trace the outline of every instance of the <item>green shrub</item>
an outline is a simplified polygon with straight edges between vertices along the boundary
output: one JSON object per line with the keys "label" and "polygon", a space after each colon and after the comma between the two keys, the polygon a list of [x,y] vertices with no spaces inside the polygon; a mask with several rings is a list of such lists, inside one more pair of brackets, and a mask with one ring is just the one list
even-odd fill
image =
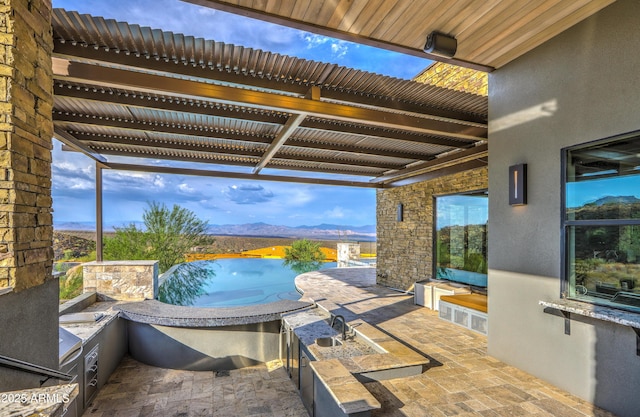
{"label": "green shrub", "polygon": [[320,248],[320,244],[306,239],[303,239],[292,242],[291,246],[285,249],[285,259],[289,261],[308,262],[321,262],[326,258]]}
{"label": "green shrub", "polygon": [[64,277],[60,279],[60,288],[59,295],[61,300],[68,300],[73,298],[81,294],[83,289],[83,270],[82,265],[78,265],[70,269],[69,269]]}

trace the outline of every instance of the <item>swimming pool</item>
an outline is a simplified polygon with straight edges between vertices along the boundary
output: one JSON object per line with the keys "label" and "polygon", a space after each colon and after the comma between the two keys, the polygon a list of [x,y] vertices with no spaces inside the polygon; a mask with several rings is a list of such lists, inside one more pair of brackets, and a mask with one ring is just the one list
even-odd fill
{"label": "swimming pool", "polygon": [[[169,270],[161,279],[161,284],[159,288],[159,300],[171,304],[201,307],[225,307],[246,306],[264,304],[280,300],[298,300],[300,296],[295,287],[294,280],[297,275],[309,271],[299,265],[292,267],[285,265],[283,259],[257,259],[236,258],[234,259],[221,259],[214,261],[200,261],[183,264]],[[335,267],[336,263],[330,262],[316,265],[314,270]]]}

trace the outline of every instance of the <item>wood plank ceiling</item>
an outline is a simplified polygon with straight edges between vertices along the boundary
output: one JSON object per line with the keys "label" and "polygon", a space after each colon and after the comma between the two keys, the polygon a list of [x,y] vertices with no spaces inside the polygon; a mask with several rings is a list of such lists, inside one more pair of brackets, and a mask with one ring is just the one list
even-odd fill
{"label": "wood plank ceiling", "polygon": [[616,0],[427,0],[249,0],[184,0],[200,5],[253,17],[343,39],[425,57],[423,49],[429,32],[436,31],[450,35],[457,39],[458,47],[454,59],[444,61],[479,69],[499,68],[605,7]]}
{"label": "wood plank ceiling", "polygon": [[[70,148],[84,152],[110,168],[198,174],[202,175],[371,187],[383,187],[418,175],[429,176],[437,169],[466,169],[486,165],[487,96],[378,75],[326,63],[304,60],[111,20],[54,8],[54,115],[55,135]],[[160,168],[152,162],[162,159],[215,164],[216,168],[190,169]],[[137,157],[133,164],[113,157]]]}

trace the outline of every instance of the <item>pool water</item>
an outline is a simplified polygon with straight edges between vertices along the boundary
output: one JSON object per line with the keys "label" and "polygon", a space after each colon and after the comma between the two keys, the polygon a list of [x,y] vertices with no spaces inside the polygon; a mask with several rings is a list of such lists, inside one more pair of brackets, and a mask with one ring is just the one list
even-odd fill
{"label": "pool water", "polygon": [[[280,300],[297,300],[302,296],[296,290],[294,282],[295,277],[303,272],[285,265],[283,259],[220,259],[213,261],[201,261],[180,265],[167,278],[160,287],[160,301],[167,302],[174,304],[202,307],[221,307],[246,306],[264,304]],[[190,272],[180,274],[180,268],[187,270],[197,268],[196,274],[201,277],[194,280],[194,274]],[[320,269],[335,267],[336,263],[329,262],[320,264]],[[185,291],[189,296],[174,296],[181,291]]]}

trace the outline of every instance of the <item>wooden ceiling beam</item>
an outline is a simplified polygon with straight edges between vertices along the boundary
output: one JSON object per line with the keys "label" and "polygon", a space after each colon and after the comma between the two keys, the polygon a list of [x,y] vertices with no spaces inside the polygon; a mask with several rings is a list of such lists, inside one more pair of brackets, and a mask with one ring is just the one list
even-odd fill
{"label": "wooden ceiling beam", "polygon": [[406,184],[405,178],[427,178],[424,175],[430,172],[444,169],[454,165],[460,165],[472,161],[481,161],[482,165],[487,165],[488,153],[488,144],[484,143],[471,148],[459,151],[455,151],[432,160],[412,165],[412,166],[395,172],[380,176],[372,180],[371,182],[389,184]]}
{"label": "wooden ceiling beam", "polygon": [[299,114],[306,113],[314,117],[332,118],[351,123],[358,123],[393,129],[406,130],[428,135],[435,135],[458,139],[469,144],[485,139],[488,129],[478,127],[471,135],[469,125],[439,120],[331,103],[310,99],[286,96],[277,94],[209,84],[176,78],[105,67],[53,58],[53,66],[54,78],[77,82],[91,83],[99,86],[127,88],[137,91],[164,94],[176,94],[182,97],[204,98],[224,103]]}
{"label": "wooden ceiling beam", "polygon": [[263,169],[285,144],[285,143],[291,136],[306,117],[306,114],[297,114],[299,115],[292,116],[285,124],[279,133],[266,150],[259,163],[254,168],[253,173],[258,174]]}
{"label": "wooden ceiling beam", "polygon": [[[184,129],[175,126],[169,131],[156,128],[155,130],[147,129],[149,122],[140,122],[120,121],[83,115],[76,115],[54,112],[54,125],[63,130],[83,129],[84,126],[120,129],[125,129],[139,132],[144,135],[147,131],[169,135],[174,134],[189,136],[223,139],[250,143],[269,144],[274,140],[271,135],[250,135],[241,133],[211,130],[204,132]],[[287,142],[287,146],[313,150],[318,149],[357,154],[373,155],[383,157],[399,158],[413,160],[430,160],[433,156],[429,154],[381,149],[346,144],[308,141],[300,137],[292,137]],[[91,135],[97,135],[88,132],[83,135],[76,131],[74,135],[88,141]]]}
{"label": "wooden ceiling beam", "polygon": [[103,89],[89,85],[83,87],[54,83],[54,97],[65,99],[77,99],[94,103],[112,104],[143,109],[151,109],[172,112],[196,114],[200,115],[235,119],[239,118],[255,122],[266,123],[281,125],[285,123],[289,115],[275,112],[255,112],[248,108],[236,106],[222,106],[210,101],[191,100],[170,96],[154,97],[144,93],[130,94],[119,90]]}
{"label": "wooden ceiling beam", "polygon": [[54,121],[54,125],[60,126],[70,124],[78,126],[88,126],[130,130],[141,132],[149,132],[202,137],[240,141],[245,141],[263,143],[270,143],[274,140],[274,135],[253,135],[220,129],[210,129],[205,126],[184,126],[165,121],[133,120],[118,119],[114,117],[104,116],[100,117],[92,115],[76,114],[71,114],[55,112],[53,117]]}
{"label": "wooden ceiling beam", "polygon": [[107,162],[106,158],[81,142],[78,138],[66,131],[60,128],[54,127],[54,137],[59,140],[64,144],[68,146],[78,152],[80,152],[92,159],[98,163],[105,163]]}
{"label": "wooden ceiling beam", "polygon": [[[125,93],[119,90],[102,90],[98,87],[88,86],[84,88],[76,86],[71,87],[56,83],[54,90],[55,97],[63,99],[85,100],[92,103],[118,105],[135,108],[203,115],[208,116],[247,120],[252,122],[267,123],[277,125],[283,125],[287,119],[287,114],[249,111],[243,107],[230,106],[226,108],[217,108],[214,103],[203,101],[193,101],[171,96],[163,96],[161,100],[143,93],[133,94]],[[300,128],[305,128],[323,131],[385,138],[453,147],[458,147],[466,145],[458,141],[442,137],[428,136],[422,137],[416,133],[397,130],[379,129],[374,126],[340,123],[327,119],[307,118],[300,124]],[[58,117],[54,113],[54,118]]]}
{"label": "wooden ceiling beam", "polygon": [[117,163],[109,163],[110,169],[130,171],[158,173],[207,177],[230,178],[247,180],[268,181],[311,184],[341,186],[368,188],[381,188],[381,186],[367,182],[321,178],[272,175],[240,173],[223,171],[179,168]]}
{"label": "wooden ceiling beam", "polygon": [[[166,141],[158,139],[149,139],[137,137],[114,135],[107,135],[73,132],[73,136],[79,141],[84,142],[89,142],[93,145],[88,145],[82,144],[88,149],[95,148],[96,144],[107,148],[110,144],[114,144],[143,147],[150,147],[154,149],[165,149],[190,151],[223,155],[234,155],[261,158],[265,152],[261,150],[252,150],[241,147],[219,147],[202,143],[190,143]],[[325,163],[330,163],[338,165],[342,164],[352,166],[373,167],[387,170],[402,168],[397,164],[392,164],[383,160],[362,162],[352,155],[345,155],[341,158],[305,155],[297,155],[295,152],[288,149],[284,149],[273,158],[299,161]]]}
{"label": "wooden ceiling beam", "polygon": [[[117,52],[112,48],[108,50],[68,42],[62,43],[56,40],[54,48],[54,56],[65,60],[114,65],[121,67],[142,69],[159,74],[177,74],[230,86],[245,86],[264,90],[277,91],[301,97],[306,95],[312,85],[299,81],[285,80],[277,78],[255,76],[196,65],[150,58]],[[318,85],[322,90],[322,94],[324,98],[344,103],[350,103],[387,109],[427,115],[434,117],[455,120],[474,124],[478,123],[486,125],[486,115],[476,115],[451,109],[444,109],[440,107],[424,105],[382,97],[377,97],[370,94],[362,95]],[[416,84],[425,89],[425,85]],[[456,93],[462,95],[466,93]]]}

